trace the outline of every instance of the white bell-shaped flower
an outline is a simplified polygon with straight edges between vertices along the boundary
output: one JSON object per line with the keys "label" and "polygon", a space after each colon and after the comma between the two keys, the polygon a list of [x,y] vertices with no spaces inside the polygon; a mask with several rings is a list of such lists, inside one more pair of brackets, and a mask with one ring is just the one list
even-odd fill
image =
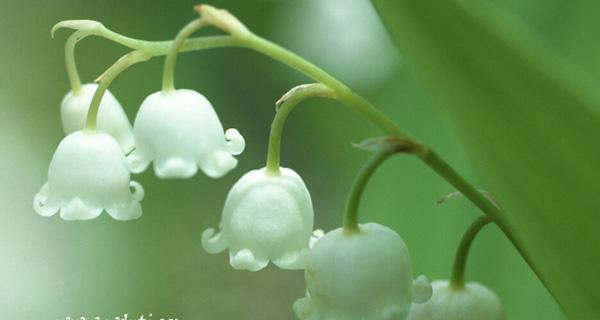
{"label": "white bell-shaped flower", "polygon": [[242,153],[245,143],[243,138],[236,129],[229,129],[224,133],[223,128],[217,115],[209,101],[201,94],[192,90],[180,89],[172,92],[159,92],[152,94],[145,99],[138,112],[134,124],[134,131],[136,150],[126,158],[133,173],[143,172],[148,166],[150,162],[154,161],[154,169],[157,176],[161,178],[188,178],[194,176],[199,166],[207,176],[215,178],[222,176],[237,166],[237,159],[232,156]]}
{"label": "white bell-shaped flower", "polygon": [[[134,147],[134,139],[132,127],[121,105],[108,89],[103,96],[98,112],[97,127],[100,130],[108,133],[116,139],[125,153],[131,152]],[[61,116],[63,127],[65,134],[69,134],[83,129],[86,121],[88,111],[94,94],[98,86],[96,83],[83,84],[80,91],[76,93],[72,91],[66,94],[61,103]]]}
{"label": "white bell-shaped flower", "polygon": [[303,181],[297,173],[290,169],[280,168],[279,174],[271,174],[264,168],[251,171],[242,176],[231,189],[226,200],[220,225],[220,233],[216,234],[214,229],[206,229],[202,235],[202,244],[205,250],[210,253],[220,253],[229,247],[230,263],[233,268],[257,271],[267,266],[270,260],[279,267],[285,269],[300,269],[304,267],[312,232],[314,215],[310,195]]}
{"label": "white bell-shaped flower", "polygon": [[68,220],[86,220],[98,217],[104,209],[115,219],[120,220],[127,220],[139,218],[143,212],[139,202],[143,197],[143,189],[138,183],[130,180],[130,173],[127,167],[124,153],[116,140],[106,133],[99,131],[87,132],[77,131],[66,136],[60,143],[51,161],[48,172],[48,181],[34,197],[34,208],[41,216],[51,216],[60,211],[61,218]]}
{"label": "white bell-shaped flower", "polygon": [[413,302],[424,302],[431,297],[431,286],[423,275],[413,281],[411,273],[411,262],[408,250],[400,236],[394,231],[382,225],[370,223],[360,225],[358,231],[350,231],[339,228],[328,233],[317,241],[309,254],[305,274],[307,292],[306,297],[298,300],[294,303],[294,312],[300,320],[380,320],[405,319]]}
{"label": "white bell-shaped flower", "polygon": [[470,282],[466,284],[461,288],[455,288],[449,285],[449,280],[437,280],[432,282],[433,292],[432,298],[426,303],[412,306],[408,319],[411,320],[477,320],[481,319],[490,320],[502,320],[506,319],[504,310],[500,300],[496,294],[486,287],[476,282]]}

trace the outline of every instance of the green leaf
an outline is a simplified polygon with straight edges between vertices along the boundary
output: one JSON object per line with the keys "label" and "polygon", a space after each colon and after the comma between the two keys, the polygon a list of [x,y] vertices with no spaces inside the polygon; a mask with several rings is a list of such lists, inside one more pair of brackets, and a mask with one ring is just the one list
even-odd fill
{"label": "green leaf", "polygon": [[[489,4],[466,5],[464,1],[373,0],[376,8],[408,63],[425,82],[447,111],[487,189],[497,196],[506,210],[500,221],[507,229],[515,244],[570,318],[575,319],[596,319],[600,318],[600,179],[600,119],[598,114],[600,102],[593,83],[572,64],[546,48],[521,23]],[[515,291],[520,284],[514,283]]]}

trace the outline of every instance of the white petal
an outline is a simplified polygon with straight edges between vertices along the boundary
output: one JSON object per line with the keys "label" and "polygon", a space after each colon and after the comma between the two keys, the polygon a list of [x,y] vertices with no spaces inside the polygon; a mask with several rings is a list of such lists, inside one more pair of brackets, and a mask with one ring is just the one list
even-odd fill
{"label": "white petal", "polygon": [[144,191],[143,187],[138,182],[134,181],[130,181],[130,188],[133,189],[132,198],[133,200],[138,201],[138,202],[143,200],[145,194]]}
{"label": "white petal", "polygon": [[136,218],[141,215],[141,208],[138,202],[143,198],[143,189],[139,183],[130,180],[130,173],[127,167],[123,151],[116,140],[108,134],[100,131],[86,132],[77,131],[66,136],[61,142],[57,148],[50,164],[48,172],[48,182],[36,197],[34,205],[40,214],[50,214],[60,205],[60,217],[66,220],[84,220],[96,218],[105,209],[113,216],[121,221]]}
{"label": "white petal", "polygon": [[233,155],[238,155],[242,153],[244,151],[245,147],[245,140],[238,130],[234,128],[230,128],[225,131],[225,137],[227,141],[227,144],[229,152]]}
{"label": "white petal", "polygon": [[126,159],[129,170],[133,173],[139,174],[146,170],[146,169],[149,165],[151,160],[146,157],[140,152],[136,149],[132,153],[128,155]]}
{"label": "white petal", "polygon": [[[103,97],[98,113],[98,119],[97,123],[98,129],[108,133],[116,139],[125,153],[130,152],[134,147],[133,129],[121,105],[113,95],[107,90]],[[93,83],[83,84],[79,93],[69,92],[64,98],[61,105],[61,116],[65,133],[66,135],[83,129],[91,102],[98,85]]]}
{"label": "white petal", "polygon": [[502,320],[506,319],[504,309],[497,295],[488,288],[476,282],[472,282],[466,283],[464,287],[458,290],[449,286],[449,280],[436,280],[431,283],[433,290],[433,294],[430,300],[422,304],[413,304],[407,319],[412,320],[452,320],[473,319]]}
{"label": "white petal", "polygon": [[304,269],[306,265],[306,261],[308,253],[308,249],[301,249],[303,250],[292,252],[288,252],[281,256],[273,259],[273,263],[277,266],[282,269],[291,270],[295,270]]}
{"label": "white petal", "polygon": [[87,205],[79,198],[74,198],[76,199],[71,200],[67,205],[61,208],[60,213],[61,218],[65,220],[87,220],[96,218],[100,215],[102,211],[102,207],[91,207]]}
{"label": "white petal", "polygon": [[201,163],[201,168],[204,173],[208,176],[212,178],[219,178],[223,176],[233,169],[237,166],[238,160],[232,156],[228,152],[222,151],[216,151],[209,157],[205,159]]}
{"label": "white petal", "polygon": [[301,298],[295,301],[293,305],[293,310],[295,315],[301,320],[322,320],[312,302],[310,297],[304,297],[306,298]]}
{"label": "white petal", "polygon": [[154,167],[157,177],[164,179],[171,178],[177,178],[181,179],[185,178],[189,178],[195,175],[198,169],[196,164],[194,160],[189,159],[177,158],[172,158],[165,160],[155,160]]}
{"label": "white petal", "polygon": [[431,298],[433,290],[431,285],[427,277],[423,275],[418,276],[413,282],[413,302],[419,304],[427,302]]}
{"label": "white petal", "polygon": [[[232,141],[227,141],[220,121],[210,102],[199,93],[192,90],[181,89],[168,93],[158,92],[150,95],[144,100],[136,117],[134,125],[134,131],[136,143],[136,150],[144,155],[142,163],[158,160],[159,164],[155,164],[154,168],[157,174],[165,178],[186,178],[196,174],[198,164],[209,177],[221,177],[236,166],[237,160],[231,156],[230,148],[240,151],[243,147],[243,138],[235,131],[228,132]],[[170,163],[171,159],[184,159],[182,163],[174,162]],[[193,158],[193,168],[190,162]],[[226,154],[228,158],[222,155]]]}
{"label": "white petal", "polygon": [[125,155],[117,142],[108,134],[101,132],[83,132],[79,131],[66,136],[58,146],[50,164],[48,174],[48,183],[54,194],[60,197],[64,203],[78,196],[85,204],[103,207],[111,203],[122,201],[130,197],[128,189],[130,174],[125,163]]}
{"label": "white petal", "polygon": [[203,233],[203,244],[208,252],[219,252],[228,247],[230,251],[230,261],[233,267],[237,269],[259,270],[265,267],[270,260],[279,267],[285,269],[302,269],[305,265],[313,224],[314,215],[310,195],[301,178],[292,170],[285,168],[280,168],[280,174],[270,174],[264,169],[254,170],[247,173],[237,181],[228,194],[223,211],[221,226],[222,232],[210,240],[218,245],[211,244],[208,240],[214,232],[211,228]]}
{"label": "white petal", "polygon": [[49,198],[49,188],[47,183],[45,183],[40,190],[34,197],[33,206],[36,212],[41,215],[48,217],[54,215],[58,212],[59,208],[57,203],[52,203]]}
{"label": "white petal", "polygon": [[110,206],[106,210],[109,214],[112,217],[116,220],[124,221],[136,219],[140,218],[142,214],[142,209],[140,204],[136,201],[131,201],[117,205]]}
{"label": "white petal", "polygon": [[223,251],[227,248],[227,243],[226,239],[222,236],[222,232],[215,235],[214,236],[215,230],[211,228],[212,229],[206,229],[202,234],[202,245],[205,250],[209,253],[214,254],[219,253]]}
{"label": "white petal", "polygon": [[257,259],[251,251],[247,249],[243,249],[235,253],[230,255],[230,262],[231,266],[235,269],[241,270],[258,271],[264,268],[268,265],[268,259]]}

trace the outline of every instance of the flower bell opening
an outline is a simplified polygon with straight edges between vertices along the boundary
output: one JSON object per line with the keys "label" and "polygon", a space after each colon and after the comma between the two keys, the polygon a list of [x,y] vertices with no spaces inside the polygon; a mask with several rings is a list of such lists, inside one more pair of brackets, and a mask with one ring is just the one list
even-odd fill
{"label": "flower bell opening", "polygon": [[142,104],[134,122],[134,131],[136,147],[135,151],[126,158],[132,172],[139,173],[145,170],[153,160],[154,170],[158,178],[188,178],[194,176],[200,168],[208,176],[212,178],[220,178],[236,167],[238,160],[232,156],[241,153],[245,147],[245,140],[236,129],[228,129],[225,133],[217,115],[209,101],[201,94],[192,90],[181,89],[173,91],[154,93],[146,98]]}
{"label": "flower bell opening", "polygon": [[100,131],[87,132],[77,131],[66,136],[60,143],[55,152],[50,164],[48,172],[48,180],[34,197],[34,208],[41,216],[51,216],[59,212],[62,219],[67,220],[87,220],[96,218],[104,211],[117,220],[129,220],[139,218],[143,212],[140,203],[144,196],[143,187],[138,183],[130,180],[130,174],[125,161],[125,156],[117,141],[108,134]]}
{"label": "flower bell opening", "polygon": [[[107,90],[102,99],[98,113],[97,129],[109,134],[118,141],[125,154],[131,152],[135,146],[132,126],[124,111],[122,106],[110,91]],[[85,125],[88,111],[94,94],[99,84],[89,83],[81,86],[80,91],[76,93],[72,91],[66,94],[61,103],[61,118],[65,134],[69,134],[83,129]]]}
{"label": "flower bell opening", "polygon": [[304,267],[311,240],[314,215],[310,195],[300,176],[292,170],[287,168],[280,168],[279,174],[272,175],[263,168],[248,172],[236,182],[227,196],[220,225],[220,232],[216,234],[214,229],[206,229],[202,235],[202,244],[205,250],[210,253],[220,253],[229,247],[230,257],[230,263],[234,269],[257,271],[263,269],[271,261],[280,268],[287,269],[300,269]]}

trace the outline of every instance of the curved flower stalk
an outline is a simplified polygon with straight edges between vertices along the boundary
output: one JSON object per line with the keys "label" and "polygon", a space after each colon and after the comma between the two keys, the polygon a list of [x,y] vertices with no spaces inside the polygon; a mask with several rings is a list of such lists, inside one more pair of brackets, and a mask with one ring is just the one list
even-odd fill
{"label": "curved flower stalk", "polygon": [[[102,99],[98,113],[97,128],[100,130],[108,133],[116,139],[125,153],[131,152],[135,147],[132,127],[121,105],[115,97],[107,90]],[[85,124],[88,111],[93,97],[98,85],[94,83],[83,84],[77,91],[71,91],[64,96],[61,105],[61,117],[64,131],[67,135],[76,131],[83,130]]]}
{"label": "curved flower stalk", "polygon": [[482,228],[493,220],[488,216],[482,216],[473,222],[469,228],[465,233],[462,239],[457,252],[453,269],[451,280],[437,280],[432,283],[433,287],[433,295],[431,300],[424,304],[418,305],[413,305],[408,320],[475,320],[479,319],[494,320],[504,320],[506,317],[500,300],[496,294],[488,288],[481,284],[476,282],[471,282],[465,283],[464,279],[465,269],[469,249],[475,237]]}
{"label": "curved flower stalk", "polygon": [[136,144],[136,150],[126,158],[132,172],[139,173],[145,170],[151,161],[154,161],[154,169],[157,176],[161,178],[188,178],[194,176],[199,166],[207,176],[214,178],[221,177],[237,166],[238,160],[232,156],[242,153],[246,142],[236,129],[228,129],[225,133],[216,113],[208,100],[201,94],[192,90],[181,89],[175,91],[154,93],[145,99],[139,110],[134,123],[134,132]]}
{"label": "curved flower stalk", "polygon": [[41,216],[51,216],[60,211],[60,217],[66,220],[87,220],[96,218],[104,210],[116,220],[129,220],[139,218],[142,213],[140,202],[144,195],[143,189],[139,183],[130,180],[130,174],[127,168],[124,154],[117,141],[108,134],[100,131],[77,131],[68,135],[60,142],[51,161],[48,172],[48,181],[34,197],[34,208]]}
{"label": "curved flower stalk", "polygon": [[466,284],[461,288],[453,288],[448,280],[437,280],[432,282],[433,292],[432,298],[426,303],[412,306],[408,320],[477,320],[481,319],[492,320],[502,320],[506,319],[505,312],[498,296],[488,288],[481,284],[476,282],[470,282]]}
{"label": "curved flower stalk", "polygon": [[[220,225],[221,231],[215,235],[215,229],[206,229],[202,235],[202,244],[205,250],[210,253],[219,253],[228,248],[230,255],[230,263],[233,268],[254,271],[260,270],[267,266],[270,260],[281,269],[300,269],[304,268],[312,233],[314,215],[310,195],[300,176],[292,170],[287,168],[280,168],[279,173],[272,173],[263,168],[248,172],[234,185],[227,196]],[[319,236],[317,231],[314,236]]]}
{"label": "curved flower stalk", "polygon": [[411,263],[407,247],[396,232],[380,224],[368,223],[359,226],[358,231],[351,231],[341,228],[331,231],[317,241],[309,254],[305,275],[307,295],[294,303],[294,312],[300,320],[359,320],[405,319],[413,302],[424,302],[431,296],[431,287],[423,275],[413,282],[411,274]]}

